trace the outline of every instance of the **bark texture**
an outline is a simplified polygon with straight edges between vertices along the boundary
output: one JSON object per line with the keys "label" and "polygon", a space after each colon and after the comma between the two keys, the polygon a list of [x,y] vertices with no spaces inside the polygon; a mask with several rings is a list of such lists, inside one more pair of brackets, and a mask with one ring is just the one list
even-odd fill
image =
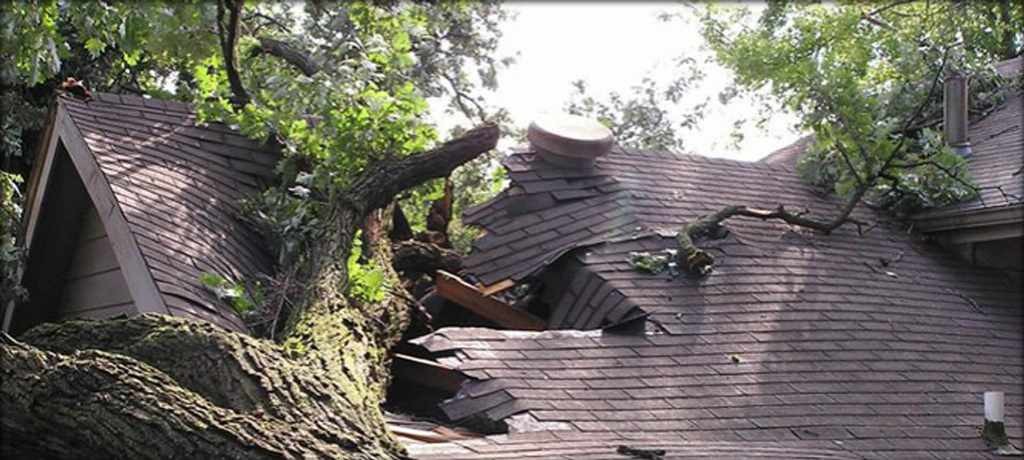
{"label": "bark texture", "polygon": [[791,225],[812,229],[827,235],[846,223],[854,223],[860,230],[864,223],[850,216],[867,189],[862,187],[846,203],[836,217],[829,221],[821,221],[805,217],[806,212],[795,213],[787,210],[782,204],[773,210],[768,210],[734,205],[724,207],[715,213],[703,217],[682,227],[676,237],[679,247],[677,258],[677,264],[689,273],[699,276],[707,275],[713,268],[714,258],[695,244],[694,239],[712,236],[725,232],[721,225],[728,218],[740,216],[757,218],[763,220],[780,220]]}
{"label": "bark texture", "polygon": [[0,425],[3,429],[0,448],[2,458],[329,458],[374,459],[403,458],[403,448],[391,437],[379,408],[388,384],[389,348],[398,340],[408,322],[409,306],[391,264],[391,246],[379,239],[372,249],[372,262],[385,273],[395,291],[377,303],[346,298],[347,260],[356,230],[365,223],[370,213],[388,204],[396,194],[423,181],[448,175],[454,168],[495,147],[499,128],[488,124],[426,153],[370,167],[333,206],[329,226],[315,243],[300,273],[306,289],[289,319],[283,343],[279,344],[224,330],[212,324],[173,317],[150,315],[100,321],[76,321],[38,326],[16,341],[4,334],[0,343]]}
{"label": "bark texture", "polygon": [[433,275],[439,269],[453,273],[457,273],[463,268],[461,256],[453,250],[443,248],[436,245],[415,240],[408,240],[394,243],[392,246],[394,253],[393,267],[397,270]]}
{"label": "bark texture", "polygon": [[[243,412],[220,406],[156,368],[131,357],[95,349],[59,354],[18,343],[5,336],[0,351],[0,375],[4,383],[0,390],[3,406],[3,458],[129,458],[152,459],[181,458],[294,458],[306,456],[326,458],[376,458],[372,451],[378,446],[360,446],[351,441],[322,439],[311,433],[312,423],[295,424],[260,411]],[[217,329],[219,336],[242,336]],[[190,363],[183,361],[176,366],[186,369]],[[289,378],[279,383],[287,386],[293,378]],[[302,396],[312,402],[315,394]],[[261,356],[262,352],[254,351],[250,356]],[[166,323],[166,329],[179,329]],[[382,459],[393,454],[382,452]],[[156,317],[144,321],[169,319]],[[192,321],[172,319],[194,325]]]}

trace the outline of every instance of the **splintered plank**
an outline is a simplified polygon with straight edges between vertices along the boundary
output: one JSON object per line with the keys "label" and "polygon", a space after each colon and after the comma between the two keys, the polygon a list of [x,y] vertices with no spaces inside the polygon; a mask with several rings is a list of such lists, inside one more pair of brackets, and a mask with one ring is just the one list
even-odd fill
{"label": "splintered plank", "polygon": [[488,286],[481,287],[480,291],[482,295],[490,296],[504,291],[511,288],[515,285],[515,282],[510,279],[506,279],[504,280]]}
{"label": "splintered plank", "polygon": [[457,392],[467,377],[457,370],[434,361],[396,353],[393,360],[393,367],[397,378],[419,384],[426,387],[445,391],[453,394]]}
{"label": "splintered plank", "polygon": [[508,329],[541,331],[546,329],[545,321],[527,312],[519,310],[499,300],[492,298],[461,279],[457,276],[439,269],[436,278],[436,285],[437,293],[442,297],[458,304],[478,315]]}

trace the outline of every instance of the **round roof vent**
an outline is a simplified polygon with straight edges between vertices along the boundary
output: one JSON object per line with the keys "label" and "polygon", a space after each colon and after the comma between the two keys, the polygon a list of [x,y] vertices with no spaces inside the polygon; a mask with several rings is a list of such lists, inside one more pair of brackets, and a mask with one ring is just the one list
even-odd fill
{"label": "round roof vent", "polygon": [[597,121],[575,115],[559,114],[542,117],[531,123],[528,129],[527,137],[531,145],[540,157],[558,166],[571,167],[581,167],[590,166],[596,158],[607,153],[614,144],[614,139],[611,131]]}

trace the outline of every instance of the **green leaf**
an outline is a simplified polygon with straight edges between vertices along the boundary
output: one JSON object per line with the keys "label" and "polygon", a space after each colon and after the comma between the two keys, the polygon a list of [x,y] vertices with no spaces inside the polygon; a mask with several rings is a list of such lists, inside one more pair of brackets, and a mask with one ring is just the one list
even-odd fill
{"label": "green leaf", "polygon": [[106,48],[106,44],[100,40],[94,37],[89,37],[86,41],[84,45],[86,49],[90,54],[94,58],[99,56]]}

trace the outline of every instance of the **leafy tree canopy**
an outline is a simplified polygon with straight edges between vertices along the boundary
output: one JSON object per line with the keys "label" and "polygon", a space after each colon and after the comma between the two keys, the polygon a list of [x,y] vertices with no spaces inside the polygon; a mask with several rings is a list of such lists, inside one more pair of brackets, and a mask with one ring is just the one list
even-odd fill
{"label": "leafy tree canopy", "polygon": [[[58,83],[71,75],[95,90],[133,93],[194,102],[202,122],[223,121],[252,137],[278,144],[286,156],[279,166],[279,186],[252,200],[247,207],[267,232],[278,239],[282,264],[294,263],[325,228],[330,206],[354,176],[374,162],[397,158],[431,147],[439,137],[428,120],[426,97],[446,97],[476,120],[487,117],[474,96],[480,87],[495,88],[497,69],[509,62],[495,58],[500,23],[507,15],[497,2],[457,1],[431,5],[408,2],[376,3],[348,2],[244,2],[240,0],[164,2],[70,2],[40,0],[0,4],[0,90],[2,121],[0,128],[0,169],[24,175]],[[441,186],[435,181],[408,193],[410,202],[425,203],[436,196]],[[4,177],[3,197],[16,197],[15,180]],[[13,202],[6,200],[4,210],[14,216]]]}
{"label": "leafy tree canopy", "polygon": [[856,200],[865,195],[880,204],[905,211],[957,201],[973,195],[977,191],[967,178],[964,159],[952,153],[935,131],[941,124],[942,81],[947,73],[960,72],[971,77],[972,114],[979,116],[999,103],[1008,84],[995,73],[993,64],[1021,54],[1024,38],[1024,5],[1011,2],[927,2],[893,1],[882,3],[841,2],[837,5],[799,2],[771,1],[755,22],[747,8],[708,6],[701,11],[702,33],[720,62],[736,73],[737,82],[747,90],[765,90],[801,118],[802,127],[814,133],[816,142],[800,163],[800,171],[812,182],[833,188],[838,195]]}
{"label": "leafy tree canopy", "polygon": [[584,79],[572,82],[574,91],[566,106],[566,112],[595,119],[609,127],[618,143],[630,148],[681,151],[686,149],[682,134],[696,125],[703,119],[707,100],[689,108],[683,120],[676,122],[667,105],[679,104],[694,82],[699,82],[704,76],[699,67],[691,66],[689,78],[679,78],[663,88],[652,78],[646,77],[628,93],[611,92],[604,100],[590,94]]}

